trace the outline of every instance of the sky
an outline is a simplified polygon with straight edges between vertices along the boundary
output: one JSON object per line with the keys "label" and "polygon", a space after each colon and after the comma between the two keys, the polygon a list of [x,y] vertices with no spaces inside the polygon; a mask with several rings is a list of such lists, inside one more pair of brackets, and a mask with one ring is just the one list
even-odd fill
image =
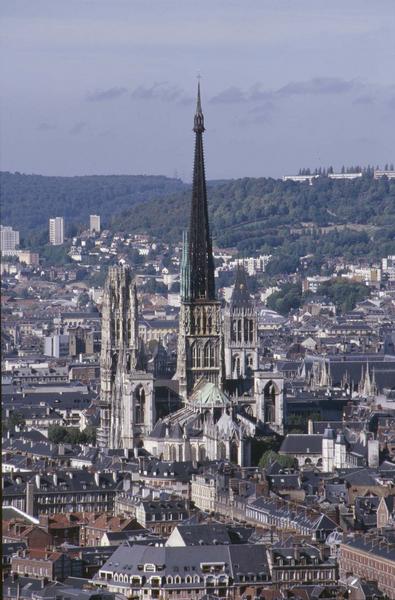
{"label": "sky", "polygon": [[395,162],[395,0],[146,0],[1,0],[1,55],[0,76],[1,170],[50,175],[117,174],[159,174],[191,180],[193,151],[193,117],[198,73],[201,77],[202,101],[206,127],[205,140],[206,174],[208,179],[269,176],[280,177],[306,167],[379,164]]}

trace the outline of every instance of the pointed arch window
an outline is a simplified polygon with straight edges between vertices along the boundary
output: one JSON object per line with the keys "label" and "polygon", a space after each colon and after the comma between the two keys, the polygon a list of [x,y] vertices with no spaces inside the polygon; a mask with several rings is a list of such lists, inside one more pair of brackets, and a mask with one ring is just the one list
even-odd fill
{"label": "pointed arch window", "polygon": [[135,423],[140,424],[144,423],[145,419],[145,405],[146,399],[144,387],[140,385],[136,388],[135,395]]}
{"label": "pointed arch window", "polygon": [[215,365],[215,349],[212,344],[213,343],[207,342],[204,348],[204,367],[214,367]]}
{"label": "pointed arch window", "polygon": [[249,322],[249,341],[252,342],[253,342],[254,336],[254,324],[252,319],[250,319]]}
{"label": "pointed arch window", "polygon": [[238,319],[237,324],[237,341],[240,342],[242,341],[242,320],[240,319]]}
{"label": "pointed arch window", "polygon": [[199,344],[196,342],[192,344],[192,367],[195,368],[200,368],[201,366],[201,360]]}
{"label": "pointed arch window", "polygon": [[233,366],[232,364],[233,377],[237,379],[239,376],[240,378],[241,370],[240,356],[236,354],[233,358]]}
{"label": "pointed arch window", "polygon": [[237,338],[237,320],[233,319],[231,325],[231,341],[236,342]]}
{"label": "pointed arch window", "polygon": [[248,342],[249,340],[249,319],[244,319],[244,342]]}

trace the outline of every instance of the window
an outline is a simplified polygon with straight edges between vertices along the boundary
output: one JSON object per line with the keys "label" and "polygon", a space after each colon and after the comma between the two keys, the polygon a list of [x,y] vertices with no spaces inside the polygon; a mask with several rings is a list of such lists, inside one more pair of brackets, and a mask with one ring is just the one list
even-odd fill
{"label": "window", "polygon": [[214,367],[215,365],[215,353],[214,355],[215,350],[210,342],[207,342],[204,348],[204,367]]}
{"label": "window", "polygon": [[147,572],[155,572],[156,569],[154,564],[153,564],[148,563],[144,565],[144,571]]}
{"label": "window", "polygon": [[195,342],[192,346],[192,367],[195,368],[200,368],[201,364],[200,349],[197,343]]}

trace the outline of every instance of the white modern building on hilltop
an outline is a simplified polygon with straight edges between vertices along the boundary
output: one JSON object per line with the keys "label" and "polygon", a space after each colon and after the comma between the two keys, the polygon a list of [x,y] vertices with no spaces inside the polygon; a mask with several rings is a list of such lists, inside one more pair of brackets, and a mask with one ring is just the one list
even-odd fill
{"label": "white modern building on hilltop", "polygon": [[55,217],[49,219],[49,241],[51,245],[62,245],[64,242],[64,217]]}
{"label": "white modern building on hilltop", "polygon": [[8,226],[0,226],[1,244],[1,252],[5,255],[16,250],[16,248],[19,244],[20,240],[19,231],[15,231],[12,227]]}
{"label": "white modern building on hilltop", "polygon": [[101,228],[100,215],[90,215],[90,232],[91,234],[96,233],[100,233]]}

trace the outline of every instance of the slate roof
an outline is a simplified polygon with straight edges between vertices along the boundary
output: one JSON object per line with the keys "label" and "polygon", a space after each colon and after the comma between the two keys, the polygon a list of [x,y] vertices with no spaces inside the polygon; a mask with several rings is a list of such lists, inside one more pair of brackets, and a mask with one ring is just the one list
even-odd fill
{"label": "slate roof", "polygon": [[[161,567],[160,576],[179,575],[184,578],[186,573],[203,576],[202,564],[209,563],[224,563],[225,567],[221,574],[227,575],[233,578],[237,584],[241,581],[240,576],[248,573],[268,575],[268,567],[266,555],[266,549],[264,545],[237,544],[233,545],[211,545],[180,547],[129,546],[124,545],[120,546],[103,566],[102,571],[132,575],[140,575],[144,572],[138,569],[138,565],[153,564]],[[92,579],[99,580],[99,573]],[[168,584],[162,584],[164,590]],[[120,588],[123,583],[118,583]]]}
{"label": "slate roof", "polygon": [[[343,539],[342,545],[357,549],[367,553],[373,556],[381,557],[381,558],[395,562],[395,545],[393,541],[385,535],[378,535],[374,537],[367,538],[367,536],[356,536]],[[380,544],[380,541],[384,543]]]}
{"label": "slate roof", "polygon": [[338,527],[335,522],[324,514],[305,510],[302,506],[298,507],[285,501],[282,501],[278,498],[269,498],[261,496],[247,505],[247,508],[256,509],[269,515],[274,519],[282,519],[301,528],[311,531],[332,531]]}
{"label": "slate roof", "polygon": [[283,490],[288,489],[295,489],[293,490],[301,489],[301,484],[300,477],[299,473],[294,473],[290,474],[281,474],[271,475],[269,478],[268,477],[271,489]]}
{"label": "slate roof", "polygon": [[377,524],[377,509],[381,499],[380,497],[374,497],[370,496],[368,497],[356,497],[354,501],[355,518],[358,524],[363,527],[368,528],[375,527]]}
{"label": "slate roof", "polygon": [[189,437],[199,437],[202,433],[202,428],[201,415],[189,407],[186,406],[158,420],[149,437],[156,439],[159,438],[165,438],[167,432],[170,439],[182,439],[183,435],[182,428],[185,428]]}
{"label": "slate roof", "polygon": [[[191,461],[177,462],[179,461],[157,461],[153,460],[144,466],[144,476],[162,479],[160,478],[173,479],[184,481],[190,481],[191,474],[197,472],[197,468],[194,468]],[[146,471],[147,475],[145,475]]]}
{"label": "slate roof", "polygon": [[347,501],[347,486],[343,483],[325,483],[325,500],[332,504],[336,504]]}
{"label": "slate roof", "polygon": [[322,442],[323,436],[318,434],[288,434],[285,438],[280,448],[279,453],[282,454],[289,454],[293,455],[300,454],[322,454]]}
{"label": "slate roof", "polygon": [[254,531],[253,527],[229,526],[219,523],[207,523],[187,525],[181,523],[175,528],[186,546],[227,544],[238,543],[247,543]]}
{"label": "slate roof", "polygon": [[19,550],[26,550],[27,546],[26,542],[19,541],[17,542],[12,542],[2,543],[2,556],[11,558],[11,556],[17,552]]}
{"label": "slate roof", "polygon": [[355,486],[378,486],[379,484],[377,481],[377,473],[372,469],[364,468],[352,472],[343,476],[344,480],[350,485]]}
{"label": "slate roof", "polygon": [[88,472],[83,470],[66,471],[58,471],[56,484],[52,475],[40,475],[40,490],[38,490],[36,483],[36,478],[29,474],[18,474],[22,481],[20,484],[10,478],[5,478],[5,486],[2,493],[4,497],[25,493],[26,485],[26,481],[30,481],[34,484],[35,494],[41,492],[42,494],[57,493],[61,490],[73,492],[78,492],[98,490],[104,492],[105,489],[107,492],[114,491],[120,488],[121,482],[114,482],[112,474],[108,473],[100,473],[99,478],[99,487],[95,481],[94,474]]}

